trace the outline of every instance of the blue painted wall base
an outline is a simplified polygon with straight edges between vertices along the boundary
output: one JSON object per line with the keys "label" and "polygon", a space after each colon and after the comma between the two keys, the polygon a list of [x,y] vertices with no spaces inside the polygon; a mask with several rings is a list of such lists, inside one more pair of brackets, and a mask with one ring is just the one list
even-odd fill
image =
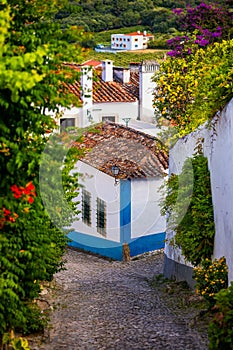
{"label": "blue painted wall base", "polygon": [[[122,243],[120,243],[97,237],[73,231],[68,234],[68,236],[71,240],[69,245],[76,248],[82,249],[85,251],[90,252],[106,257],[116,260],[123,260],[122,249]],[[129,244],[130,252],[131,257],[150,251],[156,250],[164,248],[165,232],[161,232],[163,233],[158,233],[140,237],[135,239],[130,239],[127,243]]]}

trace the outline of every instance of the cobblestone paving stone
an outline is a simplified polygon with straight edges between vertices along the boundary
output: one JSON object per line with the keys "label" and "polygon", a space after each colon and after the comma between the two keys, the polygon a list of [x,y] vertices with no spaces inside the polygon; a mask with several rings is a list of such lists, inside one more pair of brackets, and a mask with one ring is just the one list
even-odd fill
{"label": "cobblestone paving stone", "polygon": [[51,315],[51,325],[48,329],[48,338],[39,346],[32,347],[32,350],[117,350],[162,350],[166,349],[173,350],[179,349],[188,350],[204,350],[208,348],[206,338],[188,324],[186,319],[174,313],[166,305],[159,295],[158,291],[150,286],[148,281],[163,271],[163,252],[161,251],[155,254],[147,255],[142,258],[128,262],[113,262],[80,252],[68,249],[66,256],[66,270],[56,274],[55,279],[56,283],[59,287],[56,292],[55,303],[57,305]]}

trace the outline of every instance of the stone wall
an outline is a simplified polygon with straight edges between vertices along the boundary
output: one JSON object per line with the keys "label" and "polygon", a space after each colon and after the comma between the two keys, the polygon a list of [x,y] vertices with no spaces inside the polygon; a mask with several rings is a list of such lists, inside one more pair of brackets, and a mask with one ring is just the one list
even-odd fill
{"label": "stone wall", "polygon": [[[225,255],[229,270],[229,282],[233,280],[233,185],[233,98],[222,112],[217,114],[213,120],[211,128],[206,124],[194,132],[179,140],[171,150],[170,155],[169,173],[180,173],[184,162],[186,158],[194,155],[196,144],[204,140],[203,147],[204,154],[208,159],[209,168],[211,177],[212,196],[214,209],[215,226],[216,230],[215,235],[215,242],[213,258],[219,258]],[[174,248],[169,244],[169,240],[174,236],[174,232],[167,232],[167,241],[165,245],[165,262],[164,273],[167,278],[173,278],[187,280],[189,284],[193,285],[192,276],[192,265],[185,261],[179,250]]]}

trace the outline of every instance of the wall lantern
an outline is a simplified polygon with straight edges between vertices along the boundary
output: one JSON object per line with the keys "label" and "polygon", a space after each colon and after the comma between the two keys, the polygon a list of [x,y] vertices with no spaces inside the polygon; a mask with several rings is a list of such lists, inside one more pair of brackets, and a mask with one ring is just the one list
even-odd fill
{"label": "wall lantern", "polygon": [[119,167],[117,165],[113,165],[111,170],[113,175],[115,179],[115,184],[116,186],[119,182],[120,181],[116,179],[118,178],[116,178],[119,173]]}

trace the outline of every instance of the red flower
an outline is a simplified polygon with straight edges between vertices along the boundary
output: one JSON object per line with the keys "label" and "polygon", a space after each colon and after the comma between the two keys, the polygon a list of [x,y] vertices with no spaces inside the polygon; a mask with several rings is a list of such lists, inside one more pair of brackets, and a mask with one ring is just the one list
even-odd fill
{"label": "red flower", "polygon": [[35,200],[31,197],[27,197],[29,198],[27,199],[30,204],[32,204],[34,201]]}
{"label": "red flower", "polygon": [[[32,183],[33,182],[29,182],[25,187],[25,188],[21,186],[19,188],[17,185],[13,185],[11,186],[11,190],[13,193],[14,198],[21,198],[22,195],[25,195],[26,197],[26,201],[27,199],[28,201],[27,196],[36,196],[35,187]],[[33,203],[33,200],[30,200],[29,203]]]}
{"label": "red flower", "polygon": [[12,193],[13,191],[13,196],[16,198],[20,198],[22,195],[22,189],[24,188],[20,187],[20,188],[16,185],[12,185],[11,188]]}
{"label": "red flower", "polygon": [[31,183],[33,182],[29,182],[25,187],[24,192],[25,190],[25,194],[31,194],[29,193],[35,191],[35,186]]}
{"label": "red flower", "polygon": [[11,211],[5,208],[3,208],[3,215],[6,216],[10,215],[11,212],[9,212]]}

